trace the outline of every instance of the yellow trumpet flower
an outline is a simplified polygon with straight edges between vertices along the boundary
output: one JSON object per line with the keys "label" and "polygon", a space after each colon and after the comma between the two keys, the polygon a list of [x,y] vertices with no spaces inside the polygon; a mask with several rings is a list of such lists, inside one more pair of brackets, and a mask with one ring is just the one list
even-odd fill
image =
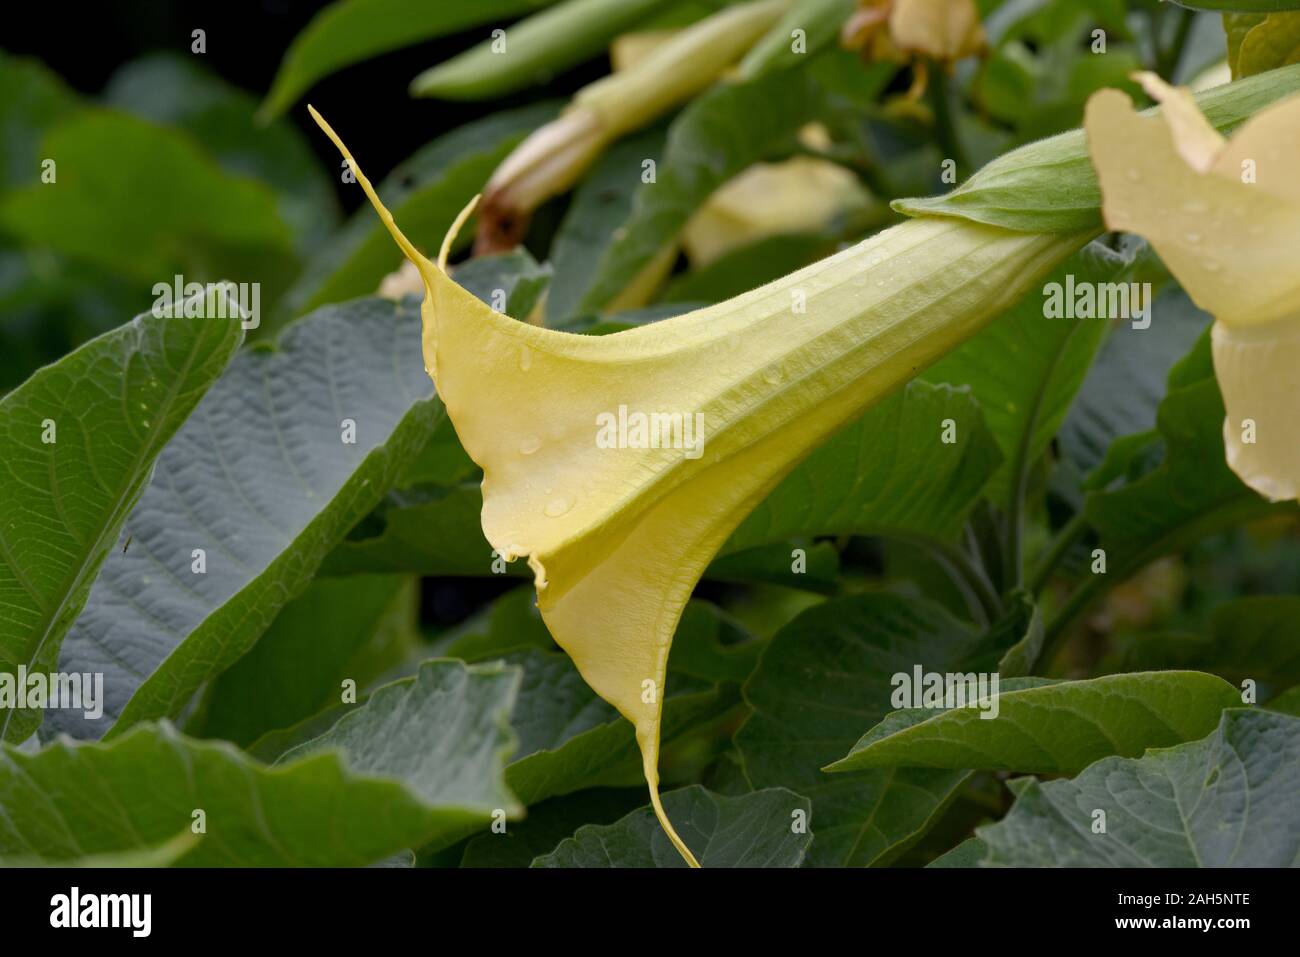
{"label": "yellow trumpet flower", "polygon": [[471,211],[462,212],[432,263],[405,238],[338,137],[313,109],[312,115],[339,148],[394,239],[419,270],[424,286],[422,345],[425,363],[467,453],[484,469],[482,526],[489,542],[508,559],[526,557],[533,571],[542,618],[589,685],[634,725],[654,809],[670,839],[689,863],[697,864],[663,812],[657,791],[660,718],[669,649],[683,608],[708,563],[739,523],[799,461],[826,438],[984,326],[1089,237],[1022,233],[956,219],[924,218],[908,221],[783,279],[721,304],[601,338],[573,334],[520,323],[489,308],[447,276],[446,261],[452,237]]}
{"label": "yellow trumpet flower", "polygon": [[1300,177],[1300,97],[1287,98],[1259,111],[1227,140],[1208,123],[1187,90],[1169,86],[1152,73],[1134,76],[1162,107],[1160,116],[1138,116],[1126,94],[1104,89],[1089,100],[1086,117],[1089,150],[1100,181],[1106,225],[1145,236],[1197,304],[1215,316],[1212,338],[1214,366],[1226,408],[1224,435],[1228,465],[1248,486],[1272,501],[1296,499],[1300,485],[1300,379]]}

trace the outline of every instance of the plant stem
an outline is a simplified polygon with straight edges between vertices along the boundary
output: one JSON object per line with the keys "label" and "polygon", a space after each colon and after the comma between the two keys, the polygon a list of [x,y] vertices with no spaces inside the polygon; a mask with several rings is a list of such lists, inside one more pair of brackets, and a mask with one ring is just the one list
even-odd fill
{"label": "plant stem", "polygon": [[984,619],[981,624],[990,625],[1001,617],[1003,611],[1001,600],[981,567],[962,550],[927,536],[901,533],[891,536],[926,550],[931,556],[948,574],[967,599],[973,613]]}
{"label": "plant stem", "polygon": [[1189,36],[1194,19],[1192,10],[1179,7],[1174,9],[1174,15],[1179,17],[1174,37],[1168,47],[1157,52],[1157,59],[1156,68],[1158,73],[1172,82],[1173,76],[1181,60],[1183,51]]}
{"label": "plant stem", "polygon": [[941,65],[931,63],[929,75],[929,92],[934,115],[936,139],[945,156],[954,160],[959,170],[967,170],[966,156],[957,133],[950,101],[948,78]]}
{"label": "plant stem", "polygon": [[1071,547],[1087,532],[1088,524],[1081,508],[1060,530],[1036,564],[1030,576],[1028,586],[1031,593],[1038,595],[1045,586],[1055,568],[1068,552]]}

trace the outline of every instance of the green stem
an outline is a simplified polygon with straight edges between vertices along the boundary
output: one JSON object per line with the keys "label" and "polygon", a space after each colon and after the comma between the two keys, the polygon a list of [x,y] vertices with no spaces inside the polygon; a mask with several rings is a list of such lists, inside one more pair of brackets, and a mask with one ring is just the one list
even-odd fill
{"label": "green stem", "polygon": [[1086,532],[1089,526],[1081,508],[1059,531],[1045,552],[1040,557],[1029,578],[1029,590],[1036,595],[1042,591],[1054,570],[1070,549]]}
{"label": "green stem", "polygon": [[926,536],[901,533],[890,536],[919,547],[928,552],[931,556],[947,573],[966,599],[976,617],[984,619],[980,623],[985,626],[991,625],[1001,617],[1003,610],[1000,598],[982,568],[959,548]]}
{"label": "green stem", "polygon": [[1168,47],[1157,52],[1157,72],[1162,76],[1172,81],[1175,72],[1181,60],[1183,51],[1189,37],[1194,18],[1191,10],[1179,7],[1174,14],[1179,17],[1175,35]]}
{"label": "green stem", "polygon": [[1076,320],[1074,325],[1062,339],[1048,366],[1044,371],[1030,407],[1029,418],[1019,438],[1012,463],[1006,520],[1006,533],[1007,547],[1004,553],[1003,588],[1008,592],[1022,585],[1024,576],[1023,543],[1024,506],[1028,483],[1031,449],[1044,399],[1058,365],[1072,338],[1080,327],[1081,320]]}
{"label": "green stem", "polygon": [[945,157],[953,159],[959,170],[965,171],[967,167],[966,155],[962,147],[956,128],[950,102],[948,78],[941,64],[931,63],[929,67],[929,94],[934,115],[936,139]]}

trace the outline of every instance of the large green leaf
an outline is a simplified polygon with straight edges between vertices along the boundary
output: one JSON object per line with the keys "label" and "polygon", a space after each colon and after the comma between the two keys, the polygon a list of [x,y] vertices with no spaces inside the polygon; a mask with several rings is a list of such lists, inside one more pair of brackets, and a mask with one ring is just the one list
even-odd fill
{"label": "large green leaf", "polygon": [[1210,357],[1208,335],[1203,335],[1194,351],[1171,372],[1168,394],[1158,409],[1158,429],[1165,442],[1165,459],[1155,470],[1118,489],[1091,493],[1085,501],[1085,517],[1098,534],[1107,553],[1107,574],[1124,577],[1157,557],[1191,543],[1208,534],[1290,506],[1273,506],[1243,484],[1226,465],[1223,441],[1224,407]]}
{"label": "large green leaf", "polygon": [[[1024,146],[995,159],[956,189],[939,197],[897,200],[894,208],[910,215],[940,215],[953,216],[1029,232],[1067,232],[1101,228],[1100,193],[1083,130],[1075,130]],[[1197,102],[1209,121],[1222,132],[1230,132],[1260,109],[1300,89],[1300,64],[1219,86],[1196,95]]]}
{"label": "large green leaf", "polygon": [[[1017,801],[1003,821],[977,831],[990,850],[984,866],[1073,867],[1293,867],[1300,864],[1300,812],[1295,799],[1300,790],[1300,718],[1260,711],[1236,709],[1225,712],[1217,729],[1204,739],[1168,749],[1151,751],[1141,758],[1106,758],[1073,779],[1041,783],[1031,778],[1014,783]],[[1104,812],[1104,832],[1098,833],[1099,812]]]}
{"label": "large green leaf", "polygon": [[1058,438],[1063,456],[1086,475],[1101,464],[1115,439],[1154,429],[1158,405],[1165,393],[1168,373],[1177,361],[1186,355],[1211,319],[1194,305],[1181,289],[1172,288],[1155,297],[1151,327],[1139,330],[1130,323],[1120,323],[1106,339],[1061,427]]}
{"label": "large green leaf", "polygon": [[120,272],[146,285],[170,281],[178,271],[189,281],[232,280],[275,284],[295,268],[291,233],[269,188],[254,179],[225,172],[186,135],[113,110],[85,110],[52,128],[40,142],[41,155],[56,159],[56,183],[29,183],[0,198],[0,226],[28,245],[45,247]]}
{"label": "large green leaf", "polygon": [[[19,667],[45,672],[55,666],[63,638],[85,602],[92,584],[149,477],[156,458],[225,368],[242,340],[241,324],[235,320],[159,317],[147,313],[89,343],[35,375],[0,401],[0,426],[6,467],[0,475],[0,497],[5,503],[0,532],[0,673],[14,674]],[[0,741],[23,741],[40,721],[39,710],[5,708],[0,719]],[[214,316],[220,292],[205,301]]]}
{"label": "large green leaf", "polygon": [[1117,656],[1119,665],[1126,669],[1161,667],[1196,668],[1224,676],[1234,681],[1249,679],[1282,687],[1300,683],[1300,596],[1253,596],[1237,599],[1216,607],[1210,615],[1207,634],[1143,634],[1131,636],[1122,642]]}
{"label": "large green leaf", "polygon": [[404,576],[356,576],[347,578],[327,578],[315,580],[300,597],[286,605],[252,649],[211,683],[204,698],[200,719],[186,729],[201,737],[225,739],[245,748],[265,733],[291,726],[341,701],[344,679],[363,689],[389,669],[404,663],[416,639],[417,596],[414,579]]}
{"label": "large green leaf", "polygon": [[747,83],[717,85],[690,103],[671,124],[662,160],[657,166],[655,182],[642,184],[633,198],[631,215],[604,252],[588,289],[578,305],[579,311],[596,311],[614,299],[667,244],[675,240],[681,228],[713,191],[739,172],[774,151],[791,145],[798,130],[818,114],[820,96],[804,70],[775,73]]}
{"label": "large green leaf", "polygon": [[1127,263],[1126,258],[1095,242],[1073,256],[1043,282],[1041,295],[1036,287],[996,321],[924,373],[925,380],[969,387],[983,412],[984,419],[1001,452],[1004,462],[990,482],[989,495],[1003,505],[1011,494],[1024,495],[1022,485],[1031,466],[1044,454],[1082,383],[1108,325],[1105,318],[1048,317],[1049,289],[1059,293],[1063,302],[1070,289],[1098,289],[1100,284],[1116,282]]}
{"label": "large green leaf", "polygon": [[105,673],[105,723],[90,724],[65,712],[51,712],[50,724],[77,737],[100,736],[119,717],[115,733],[142,719],[175,716],[201,684],[244,655],[287,602],[308,586],[321,560],[375,504],[420,448],[442,413],[416,347],[420,321],[415,305],[369,299],[323,309],[289,328],[276,347],[242,352],[159,457],[154,478],[126,522],[133,545],[107,559],[84,610],[64,644],[61,670]]}
{"label": "large green leaf", "polygon": [[847,755],[826,770],[844,772],[869,768],[922,767],[1074,774],[1103,757],[1141,755],[1147,748],[1169,746],[1202,737],[1217,725],[1222,710],[1241,703],[1239,692],[1219,678],[1198,672],[1162,671],[1108,676],[1089,680],[1050,682],[1039,679],[1012,679],[1001,683],[1000,693],[967,707],[937,708],[911,707],[895,711],[864,735]]}
{"label": "large green leaf", "polygon": [[[847,533],[921,535],[947,540],[955,536],[1001,458],[977,403],[968,391],[915,381],[868,412],[799,464],[739,527],[723,550],[729,552],[799,536]],[[952,444],[942,442],[945,419],[954,420],[957,440]]]}
{"label": "large green leaf", "polygon": [[0,857],[59,862],[94,855],[139,853],[192,830],[199,810],[206,830],[179,863],[198,866],[354,866],[375,863],[399,851],[487,822],[496,809],[511,813],[518,809],[501,779],[502,764],[513,743],[506,723],[519,676],[509,669],[442,661],[426,664],[415,681],[438,691],[425,697],[420,721],[387,728],[401,687],[387,689],[340,723],[340,730],[328,743],[344,750],[310,754],[269,768],[227,744],[186,739],[168,725],[140,725],[110,743],[73,743],[65,738],[33,754],[6,745],[0,752]]}
{"label": "large green leaf", "polygon": [[[328,732],[284,754],[276,764],[287,767],[306,755],[338,750],[349,768],[358,773],[397,778],[429,805],[504,810],[512,816],[523,810],[502,779],[505,763],[517,745],[509,723],[520,680],[519,670],[499,664],[469,665],[455,660],[439,659],[424,662],[414,675],[378,688],[361,706],[343,716]],[[485,695],[490,695],[490,707],[481,706]]]}
{"label": "large green leaf", "polygon": [[[800,867],[812,836],[807,826],[810,807],[808,799],[783,788],[771,788],[735,797],[714,794],[697,785],[663,795],[663,806],[679,834],[705,868],[745,868]],[[670,842],[649,807],[644,807],[609,825],[585,825],[549,853],[534,860],[533,867],[663,868],[688,866]]]}
{"label": "large green leaf", "polygon": [[282,113],[318,80],[344,67],[380,54],[486,23],[526,13],[548,4],[552,0],[476,0],[472,3],[430,3],[425,0],[339,0],[322,10],[293,42],[285,56],[260,112],[265,120]]}
{"label": "large green leaf", "polygon": [[890,711],[891,677],[921,664],[924,670],[948,672],[979,646],[980,635],[933,603],[882,592],[824,603],[805,612],[776,634],[743,692],[754,713],[734,737],[753,787],[790,787],[812,799],[814,840],[807,861],[813,866],[863,866],[888,863],[926,830],[966,776],[966,772],[926,769],[888,769],[841,775],[826,774],[821,768],[848,752],[866,724],[879,721]]}
{"label": "large green leaf", "polygon": [[200,65],[201,58],[171,54],[153,54],[130,62],[115,72],[104,91],[104,103],[162,125],[180,129],[192,136],[228,174],[253,176],[274,190],[282,219],[294,229],[296,251],[304,258],[315,251],[338,220],[338,205],[333,186],[298,128],[284,121],[259,129],[255,122],[256,100],[249,94],[229,84]]}
{"label": "large green leaf", "polygon": [[[500,112],[451,131],[428,144],[395,168],[380,184],[377,191],[404,231],[417,245],[431,252],[437,249],[456,215],[484,186],[496,166],[525,135],[555,114],[554,104],[543,103]],[[303,273],[286,295],[276,317],[279,323],[322,305],[374,293],[382,279],[404,261],[401,253],[369,207],[359,210],[335,236],[305,265]],[[364,164],[365,153],[362,147],[357,154]]]}

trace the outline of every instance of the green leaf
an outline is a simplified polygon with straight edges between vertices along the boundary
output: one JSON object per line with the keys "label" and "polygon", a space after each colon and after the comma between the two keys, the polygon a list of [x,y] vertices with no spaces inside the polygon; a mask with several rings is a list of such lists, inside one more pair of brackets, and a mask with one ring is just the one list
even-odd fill
{"label": "green leaf", "polygon": [[[868,412],[803,461],[740,526],[724,548],[725,553],[800,536],[840,534],[923,535],[947,541],[956,535],[999,461],[997,448],[983,421],[978,405],[967,391],[915,381]],[[942,443],[943,420],[956,422],[956,443]]]}
{"label": "green leaf", "polygon": [[[322,310],[289,328],[276,347],[242,352],[158,458],[153,480],[126,522],[133,546],[110,556],[64,646],[61,670],[105,673],[105,714],[117,734],[139,720],[176,715],[200,685],[244,655],[288,601],[305,589],[323,558],[375,504],[418,451],[442,413],[416,348],[421,324],[415,306],[370,299]],[[90,724],[65,712],[50,712],[50,724],[77,737],[102,735],[109,722]],[[202,549],[203,571],[196,571],[197,549]]]}
{"label": "green leaf", "polygon": [[499,573],[528,578],[532,573],[524,563],[506,564],[493,550],[481,530],[482,493],[478,484],[446,488],[423,486],[391,492],[359,528],[329,554],[320,571],[325,575],[410,572],[433,576],[481,576]]}
{"label": "green leaf", "polygon": [[[1300,61],[1300,13],[1275,13],[1267,16],[1263,21],[1247,31],[1241,40],[1234,63],[1235,76],[1250,76]],[[1299,2],[1294,9],[1300,9]]]}
{"label": "green leaf", "polygon": [[550,265],[539,265],[526,250],[519,248],[506,253],[474,258],[455,269],[455,278],[458,284],[494,308],[504,299],[504,313],[518,320],[527,321],[551,282],[552,272]]}
{"label": "green leaf", "polygon": [[754,713],[734,736],[750,783],[757,788],[780,786],[792,788],[812,799],[814,840],[807,859],[812,866],[863,866],[887,864],[923,834],[952,797],[967,773],[927,769],[870,770],[856,774],[828,775],[821,768],[846,754],[867,724],[880,720],[890,711],[891,677],[921,664],[926,671],[951,671],[979,645],[980,635],[930,601],[909,599],[888,593],[871,593],[821,604],[803,613],[775,635],[743,692]]}
{"label": "green leaf", "polygon": [[[983,412],[983,417],[1002,454],[1003,463],[991,480],[988,493],[993,500],[1005,504],[1011,494],[1021,495],[1029,468],[1044,455],[1080,387],[1112,317],[1066,318],[1075,303],[1064,304],[1071,290],[1096,290],[1101,308],[1107,309],[1105,285],[1119,280],[1128,260],[1099,243],[1093,243],[1070,258],[1043,282],[1041,296],[1035,288],[997,320],[924,373],[925,380],[969,387]],[[1068,311],[1058,317],[1049,317],[1049,306],[1062,306]]]}
{"label": "green leaf", "polygon": [[971,868],[978,867],[987,854],[987,846],[978,838],[970,838],[929,863],[926,867],[935,868]]}
{"label": "green leaf", "polygon": [[[741,80],[750,80],[794,66],[838,39],[841,28],[856,9],[856,0],[797,0],[780,21],[751,48],[737,68]],[[794,52],[794,30],[802,31],[802,50]]]}
{"label": "green leaf", "polygon": [[1241,78],[1238,69],[1238,60],[1242,43],[1247,33],[1256,26],[1264,22],[1269,15],[1265,13],[1233,13],[1225,12],[1222,17],[1227,47],[1227,58],[1233,79]]}
{"label": "green leaf", "polygon": [[[103,854],[128,854],[156,846],[193,827],[195,810],[202,810],[206,833],[180,861],[191,866],[356,866],[378,862],[403,849],[489,821],[493,810],[515,808],[501,780],[501,764],[512,743],[505,725],[519,675],[496,667],[468,667],[456,661],[426,664],[418,680],[442,689],[423,715],[428,722],[404,724],[401,735],[352,741],[342,734],[334,742],[354,748],[343,754],[328,750],[268,768],[227,744],[186,739],[167,724],[140,725],[109,743],[75,743],[65,738],[31,755],[7,745],[0,752],[0,856],[56,862]],[[354,711],[352,728],[381,723],[388,698]]]}
{"label": "green leaf", "polygon": [[711,303],[721,302],[783,277],[796,270],[833,254],[839,247],[839,230],[828,230],[818,233],[789,233],[766,237],[736,250],[728,252],[703,267],[680,274],[670,281],[660,297],[664,302]]}
{"label": "green leaf", "polygon": [[285,55],[259,115],[265,122],[285,111],[317,81],[344,67],[389,51],[531,11],[547,4],[551,0],[477,0],[473,3],[429,3],[424,0],[340,0],[323,9],[296,38]]}
{"label": "green leaf", "polygon": [[343,717],[323,735],[286,753],[276,764],[285,768],[304,757],[330,751],[340,752],[347,767],[359,774],[396,778],[429,805],[478,811],[473,816],[488,819],[494,809],[504,810],[509,817],[522,813],[522,808],[502,778],[506,761],[517,745],[509,722],[520,684],[520,670],[499,664],[469,665],[459,661],[442,659],[423,662],[414,676],[378,688],[363,704]]}
{"label": "green leaf", "polygon": [[519,22],[504,31],[502,49],[494,36],[471,49],[420,74],[410,83],[410,95],[456,100],[490,99],[528,87],[545,85],[551,77],[602,52],[614,37],[636,26],[662,6],[662,0],[567,0]]}
{"label": "green leaf", "polygon": [[634,196],[631,215],[622,230],[606,249],[578,311],[595,311],[612,301],[665,246],[676,238],[681,228],[713,191],[745,168],[778,149],[791,144],[798,130],[817,115],[820,97],[805,71],[788,71],[745,83],[717,85],[695,99],[673,120],[655,182],[642,185]]}
{"label": "green leaf", "polygon": [[225,172],[185,134],[159,127],[129,115],[99,109],[83,111],[51,129],[41,141],[40,154],[56,159],[57,189],[46,183],[29,183],[0,198],[0,225],[26,244],[44,247],[113,270],[143,283],[167,282],[179,271],[187,281],[223,280],[278,282],[295,268],[290,230],[279,214],[274,194],[262,182]]}
{"label": "green leaf", "polygon": [[[0,496],[5,504],[0,537],[0,676],[14,675],[20,667],[47,673],[54,667],[65,634],[78,615],[128,513],[146,485],[155,460],[231,360],[244,335],[235,320],[172,318],[144,314],[41,370],[0,401],[0,432],[4,440],[6,469],[0,475]],[[40,710],[7,707],[0,719],[0,741],[22,741],[40,721]],[[214,316],[219,292],[205,302]]]}
{"label": "green leaf", "polygon": [[1300,717],[1300,685],[1286,691],[1270,699],[1265,705],[1267,709],[1298,717]]}
{"label": "green leaf", "polygon": [[[378,187],[380,197],[413,242],[428,250],[436,250],[457,214],[481,190],[498,164],[525,135],[555,114],[554,104],[542,103],[497,113],[449,132],[422,148],[392,171]],[[341,231],[307,263],[301,276],[287,294],[276,315],[277,324],[296,317],[316,307],[374,293],[382,279],[401,265],[403,257],[369,207],[356,212]]]}
{"label": "green leaf", "polygon": [[511,825],[503,832],[488,832],[473,838],[465,846],[460,863],[463,868],[527,868],[536,857],[548,853],[582,826],[611,824],[644,804],[645,792],[643,788],[593,789],[550,800],[530,808],[524,821]]}
{"label": "green leaf", "polygon": [[[745,868],[800,867],[812,835],[793,826],[800,811],[806,824],[811,807],[808,799],[783,788],[771,788],[736,797],[718,796],[697,785],[665,794],[662,803],[675,828],[704,868]],[[667,868],[688,866],[672,845],[649,807],[644,807],[609,825],[589,825],[578,829],[572,837],[561,842],[553,851],[534,860],[533,867]]]}
{"label": "green leaf", "polygon": [[1119,489],[1089,493],[1085,501],[1085,514],[1107,552],[1107,574],[1121,579],[1150,561],[1212,533],[1270,513],[1291,509],[1291,505],[1272,505],[1244,485],[1226,465],[1222,434],[1224,408],[1209,353],[1208,335],[1203,335],[1191,355],[1171,371],[1168,394],[1158,409],[1158,429],[1165,442],[1165,459],[1156,469]]}
{"label": "green leaf", "polygon": [[665,143],[665,127],[657,125],[618,141],[600,158],[575,192],[552,243],[550,255],[555,271],[555,277],[547,297],[546,308],[548,324],[558,326],[578,315],[597,276],[602,254],[626,228],[633,211],[633,200],[642,186],[643,162],[650,159],[657,165],[661,162]]}
{"label": "green leaf", "polygon": [[[592,786],[643,786],[641,761],[632,726],[589,688],[567,656],[556,649],[536,609],[532,587],[519,588],[494,602],[486,619],[455,635],[438,653],[474,660],[500,659],[523,670],[524,678],[511,721],[520,744],[507,771],[508,786],[527,805]],[[761,644],[738,637],[712,605],[694,600],[686,608],[674,639],[660,735],[664,744],[735,707],[739,700],[734,683],[745,679],[752,670]]]}
{"label": "green leaf", "polygon": [[1131,323],[1120,323],[1104,342],[1062,424],[1058,438],[1062,454],[1084,474],[1098,469],[1116,439],[1155,429],[1158,406],[1165,393],[1168,373],[1176,362],[1188,353],[1211,319],[1194,305],[1181,289],[1173,288],[1155,298],[1150,328],[1138,329]]}
{"label": "green leaf", "polygon": [[870,768],[921,767],[1075,774],[1102,757],[1141,755],[1146,748],[1168,746],[1200,738],[1215,728],[1222,711],[1242,702],[1238,691],[1217,677],[1196,672],[1162,671],[1108,676],[1089,680],[1048,682],[1043,679],[1012,679],[1001,682],[1001,692],[972,706],[907,708],[893,712],[857,742],[847,756],[827,767],[827,771],[842,772]]}
{"label": "green leaf", "polygon": [[[1151,751],[1141,758],[1106,758],[1073,779],[1041,783],[1030,778],[1020,784],[1016,802],[1004,820],[976,831],[990,849],[985,865],[1043,867],[1294,867],[1300,859],[1300,820],[1294,796],[1300,791],[1300,718],[1260,711],[1235,709],[1225,712],[1216,730],[1204,739],[1168,749]],[[1098,811],[1105,812],[1105,833],[1093,833]]]}
{"label": "green leaf", "polygon": [[[908,215],[940,215],[957,217],[1028,232],[1065,232],[1101,229],[1100,191],[1088,153],[1084,131],[1076,130],[1023,146],[994,160],[956,189],[939,197],[896,200],[893,208]],[[1227,134],[1260,109],[1300,90],[1300,64],[1227,84],[1196,94],[1196,101],[1212,125]]]}
{"label": "green leaf", "polygon": [[1247,596],[1218,606],[1209,615],[1208,634],[1143,634],[1129,637],[1119,649],[1119,661],[1125,670],[1161,667],[1195,668],[1221,675],[1236,684],[1247,678],[1281,687],[1300,683],[1300,596]]}
{"label": "green leaf", "polygon": [[[632,725],[592,692],[565,654],[531,648],[506,655],[504,660],[523,669],[524,681],[512,721],[521,744],[507,771],[507,783],[526,805],[592,786],[632,786],[642,783],[641,761]],[[739,701],[734,685],[717,687],[716,682],[745,676],[752,667],[755,648],[742,646],[728,654],[715,644],[719,628],[716,612],[703,603],[690,604],[680,623],[669,663],[669,675],[661,725],[661,738],[665,747],[677,737],[734,708]]]}
{"label": "green leaf", "polygon": [[245,748],[265,733],[291,726],[340,701],[343,681],[349,679],[363,689],[391,668],[403,663],[416,638],[417,593],[414,580],[403,576],[358,576],[345,579],[317,579],[300,597],[288,603],[250,651],[214,680],[206,694],[200,720],[188,730],[201,737],[225,739]]}
{"label": "green leaf", "polygon": [[53,158],[40,149],[42,138],[48,130],[76,113],[81,107],[78,97],[58,76],[36,60],[15,57],[0,51],[0,139],[5,145],[3,157],[0,161],[0,196],[18,186],[37,181],[42,173],[42,160]]}
{"label": "green leaf", "polygon": [[1190,9],[1226,11],[1261,12],[1268,12],[1300,9],[1300,0],[1170,0],[1175,4]]}
{"label": "green leaf", "polygon": [[275,191],[280,217],[294,229],[296,253],[306,259],[337,225],[339,210],[334,188],[298,128],[284,121],[260,129],[255,123],[256,99],[201,67],[196,57],[173,54],[154,54],[129,62],[113,74],[102,96],[106,105],[134,114],[159,125],[176,128],[190,135],[229,175],[252,175]]}

